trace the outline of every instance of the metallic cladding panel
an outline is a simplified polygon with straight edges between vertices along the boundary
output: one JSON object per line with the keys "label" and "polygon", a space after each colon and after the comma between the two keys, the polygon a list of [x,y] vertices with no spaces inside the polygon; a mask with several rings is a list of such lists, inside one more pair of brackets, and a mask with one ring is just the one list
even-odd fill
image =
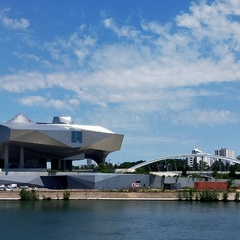
{"label": "metallic cladding panel", "polygon": [[63,159],[64,160],[81,160],[86,158],[84,153],[79,153],[81,154],[72,155],[74,156],[69,156]]}
{"label": "metallic cladding panel", "polygon": [[[71,138],[71,131],[69,130],[65,131],[67,130],[42,130],[44,131],[39,131],[43,134],[47,136],[52,139],[54,139],[60,143],[61,141],[62,145],[64,145],[70,147],[72,147]],[[79,147],[81,145],[79,144],[75,147]]]}
{"label": "metallic cladding panel", "polygon": [[104,139],[110,135],[113,135],[109,133],[98,132],[92,131],[88,131],[84,130],[82,131],[83,139],[83,147],[91,145],[94,143],[95,143]]}
{"label": "metallic cladding panel", "polygon": [[27,130],[23,129],[21,130],[11,129],[10,132],[11,132],[10,137],[10,139],[8,140],[13,141],[17,141],[22,142],[23,140],[21,139],[29,138],[28,136],[30,133],[31,135],[33,131],[31,130]]}
{"label": "metallic cladding panel", "polygon": [[73,176],[68,176],[68,187],[71,189],[95,189],[95,175],[85,175],[81,176],[71,175]]}
{"label": "metallic cladding panel", "polygon": [[123,139],[123,135],[114,135],[110,136],[89,146],[88,147],[88,148],[110,152],[119,150],[121,147]]}
{"label": "metallic cladding panel", "polygon": [[9,141],[10,135],[10,129],[8,127],[0,125],[0,143],[1,143]]}
{"label": "metallic cladding panel", "polygon": [[108,151],[115,151],[120,149],[122,144],[123,139],[123,135],[106,133],[102,133],[86,131],[83,131],[83,148],[87,148],[99,150]]}
{"label": "metallic cladding panel", "polygon": [[50,137],[47,135],[36,130],[31,130],[33,131],[27,130],[11,130],[10,141],[18,142],[21,143],[40,144],[45,145],[62,147],[66,147],[66,145],[60,141]]}
{"label": "metallic cladding panel", "polygon": [[133,183],[139,182],[141,188],[142,187],[148,187],[149,185],[149,177],[148,175],[136,174],[106,174],[100,175],[96,175],[95,182],[95,187],[96,189],[100,189],[107,190],[114,189],[131,188]]}
{"label": "metallic cladding panel", "polygon": [[115,189],[119,189],[132,187],[132,183],[140,182],[140,187],[148,187],[150,182],[149,181],[149,175],[135,174],[97,174],[99,173],[93,174],[94,173],[86,174],[76,174],[72,175],[62,174],[58,176],[52,176],[42,175],[38,176],[33,174],[29,176],[26,176],[27,173],[23,173],[20,175],[0,175],[0,184],[16,183],[19,185],[27,185],[31,186],[32,185],[41,187],[61,189],[68,189],[66,188],[75,189],[102,189],[108,190]]}

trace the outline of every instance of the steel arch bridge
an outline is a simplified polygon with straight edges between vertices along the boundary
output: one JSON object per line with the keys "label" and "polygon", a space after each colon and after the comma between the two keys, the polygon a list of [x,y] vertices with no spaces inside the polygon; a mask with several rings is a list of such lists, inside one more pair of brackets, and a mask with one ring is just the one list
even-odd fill
{"label": "steel arch bridge", "polygon": [[235,158],[231,158],[217,155],[214,155],[206,153],[200,153],[196,154],[180,154],[172,155],[161,157],[151,160],[146,161],[136,165],[128,169],[127,172],[133,172],[137,169],[144,166],[154,163],[155,163],[162,160],[171,159],[182,160],[182,158],[195,157],[202,157],[202,158],[206,157],[211,158],[217,160],[222,159],[220,160],[225,160],[233,163],[237,163],[240,164],[240,160]]}

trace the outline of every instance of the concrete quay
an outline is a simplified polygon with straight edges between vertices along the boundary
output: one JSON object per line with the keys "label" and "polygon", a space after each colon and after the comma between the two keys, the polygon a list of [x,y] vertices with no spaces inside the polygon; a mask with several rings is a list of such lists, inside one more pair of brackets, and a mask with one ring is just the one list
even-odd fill
{"label": "concrete quay", "polygon": [[[90,190],[83,190],[67,189],[70,193],[70,200],[126,200],[177,200],[177,193],[172,191],[166,192],[158,191],[160,192],[116,192],[112,191]],[[66,190],[54,190],[44,189],[40,189],[36,192],[39,196],[39,199],[47,199],[45,198],[54,199],[63,199],[63,195]],[[20,200],[20,189],[15,189],[9,192],[5,191],[0,192],[0,200]]]}
{"label": "concrete quay", "polygon": [[[105,191],[101,190],[85,190],[67,189],[70,193],[69,200],[131,200],[166,201],[174,201],[179,200],[177,191],[168,190],[164,191],[158,190],[155,191],[137,192]],[[63,199],[63,195],[66,190],[57,190],[43,189],[39,189],[37,192],[39,196],[39,199],[52,199],[59,200]],[[4,191],[0,192],[0,200],[20,200],[20,189],[15,189],[12,191]],[[235,197],[236,192],[228,192],[228,200],[233,201]],[[222,197],[222,195],[220,192],[220,201]]]}

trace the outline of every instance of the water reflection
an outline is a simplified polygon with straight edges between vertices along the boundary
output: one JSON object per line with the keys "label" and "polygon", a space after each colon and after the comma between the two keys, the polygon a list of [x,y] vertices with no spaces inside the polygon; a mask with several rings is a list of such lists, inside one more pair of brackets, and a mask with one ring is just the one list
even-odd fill
{"label": "water reflection", "polygon": [[110,201],[88,200],[72,200],[68,201],[58,200],[53,200],[49,201],[0,201],[0,222],[1,226],[0,237],[1,240],[30,239],[50,239],[66,240],[67,239],[102,239],[106,240],[111,239],[117,240],[128,239],[146,239],[150,238],[159,239],[235,239],[239,235],[240,203],[225,203],[221,202],[213,203],[189,202],[155,201]]}

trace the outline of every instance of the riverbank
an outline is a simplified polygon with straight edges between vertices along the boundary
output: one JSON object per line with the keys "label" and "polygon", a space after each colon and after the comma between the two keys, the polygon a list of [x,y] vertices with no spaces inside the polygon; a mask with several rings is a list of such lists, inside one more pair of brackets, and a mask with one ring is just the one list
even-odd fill
{"label": "riverbank", "polygon": [[[156,192],[118,192],[112,191],[90,190],[83,190],[67,189],[70,193],[69,200],[99,200],[136,200],[177,200],[177,193],[173,191],[165,192],[160,191]],[[41,189],[36,192],[39,196],[39,199],[63,199],[63,195],[66,190],[57,190]],[[0,192],[0,200],[20,200],[20,189],[14,189],[13,191],[7,192],[6,191]]]}
{"label": "riverbank", "polygon": [[[166,201],[174,201],[179,200],[179,191],[170,190],[161,191],[163,190],[152,190],[141,192],[113,191],[91,190],[85,190],[67,189],[70,193],[69,200],[131,200]],[[40,189],[36,192],[39,196],[39,199],[52,199],[59,200],[63,199],[64,192],[67,190],[56,190],[44,189]],[[15,189],[12,191],[4,191],[0,192],[0,200],[20,200],[20,189]],[[234,192],[228,192],[228,201],[234,201],[236,193]],[[223,199],[222,198],[222,193],[219,194],[219,200]]]}

